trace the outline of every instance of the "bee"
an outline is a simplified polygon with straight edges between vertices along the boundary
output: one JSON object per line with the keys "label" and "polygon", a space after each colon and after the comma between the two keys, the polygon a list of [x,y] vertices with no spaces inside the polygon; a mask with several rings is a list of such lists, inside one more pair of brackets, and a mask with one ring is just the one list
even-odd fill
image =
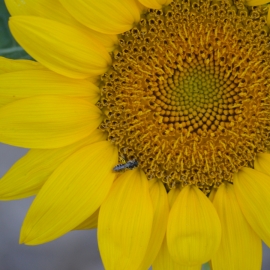
{"label": "bee", "polygon": [[114,167],[113,170],[115,172],[120,172],[126,169],[127,169],[131,170],[137,167],[138,165],[138,161],[134,159],[133,160],[127,161],[127,162],[123,164],[119,164]]}

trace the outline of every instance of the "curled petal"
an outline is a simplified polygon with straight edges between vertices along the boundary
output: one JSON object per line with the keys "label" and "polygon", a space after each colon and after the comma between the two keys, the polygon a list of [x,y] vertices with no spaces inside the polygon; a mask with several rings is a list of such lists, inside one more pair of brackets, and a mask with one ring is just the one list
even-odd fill
{"label": "curled petal", "polygon": [[191,266],[196,265],[200,265],[210,260],[210,259],[217,250],[219,246],[221,237],[221,225],[217,214],[211,202],[197,187],[191,186],[186,186],[181,191],[172,207],[169,217],[167,231],[167,240],[169,251],[173,259],[178,263]]}
{"label": "curled petal", "polygon": [[171,256],[168,249],[166,239],[164,239],[160,250],[156,259],[153,263],[152,268],[154,270],[201,270],[201,265],[191,265],[193,266],[187,265],[181,265],[174,261]]}

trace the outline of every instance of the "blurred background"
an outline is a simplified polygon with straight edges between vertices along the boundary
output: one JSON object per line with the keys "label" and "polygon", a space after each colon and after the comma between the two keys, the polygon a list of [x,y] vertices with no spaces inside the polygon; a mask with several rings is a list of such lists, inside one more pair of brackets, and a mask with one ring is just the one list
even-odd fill
{"label": "blurred background", "polygon": [[[0,270],[100,270],[104,269],[101,262],[97,246],[96,235],[96,230],[86,231],[74,231],[50,243],[38,246],[27,246],[18,244],[21,224],[33,198],[7,202],[0,202]],[[5,7],[4,0],[0,0],[0,56],[16,59],[32,59],[16,42],[12,37],[8,28],[8,19],[9,15]],[[0,177],[21,157],[27,152],[27,150],[6,145],[0,144]],[[264,245],[263,264],[262,270],[270,270],[270,249]],[[203,266],[205,270],[209,267]]]}

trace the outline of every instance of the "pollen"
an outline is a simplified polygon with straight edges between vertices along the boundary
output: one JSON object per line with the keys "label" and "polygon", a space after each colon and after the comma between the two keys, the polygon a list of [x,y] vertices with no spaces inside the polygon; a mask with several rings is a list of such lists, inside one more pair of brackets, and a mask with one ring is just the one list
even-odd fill
{"label": "pollen", "polygon": [[217,187],[224,181],[232,182],[232,175],[244,166],[252,167],[255,156],[259,153],[268,151],[270,128],[269,79],[270,59],[268,27],[266,21],[267,10],[259,7],[246,8],[241,1],[236,1],[232,4],[228,1],[174,1],[162,10],[149,9],[142,14],[140,22],[129,31],[118,36],[119,46],[112,54],[113,62],[110,70],[102,75],[100,83],[101,98],[97,105],[102,109],[106,116],[100,128],[108,132],[108,139],[118,146],[120,154],[128,160],[136,160],[149,179],[154,178],[160,179],[168,190],[175,186],[195,185],[207,194],[213,187]]}

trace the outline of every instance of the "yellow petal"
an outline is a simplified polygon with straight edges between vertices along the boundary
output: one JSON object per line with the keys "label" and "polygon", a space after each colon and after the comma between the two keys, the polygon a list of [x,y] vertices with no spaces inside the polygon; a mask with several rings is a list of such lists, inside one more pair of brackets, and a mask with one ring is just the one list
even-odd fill
{"label": "yellow petal", "polygon": [[91,1],[83,0],[79,0],[75,1],[71,0],[59,0],[62,4],[77,20],[91,29],[102,33],[109,34],[118,34],[127,31],[133,27],[134,23],[139,22],[140,18],[140,10],[139,6],[136,2],[136,0],[113,0],[115,1],[107,0]]}
{"label": "yellow petal", "polygon": [[58,0],[25,0],[21,1],[13,0],[5,0],[6,6],[9,12],[13,16],[23,15],[30,16],[36,16],[46,18],[64,23],[69,25],[76,26],[81,26],[63,7]]}
{"label": "yellow petal", "polygon": [[[165,235],[162,245],[158,254],[152,266],[153,270],[168,270],[166,269],[175,270],[199,270],[201,269],[201,265],[192,266],[182,265],[179,264],[173,260],[169,252],[167,244],[167,239]],[[170,208],[173,208],[172,207],[178,196],[181,190],[181,189],[177,187],[170,190],[168,194],[168,199]]]}
{"label": "yellow petal", "polygon": [[25,71],[9,72],[11,73],[0,74],[0,107],[10,102],[21,99],[34,96],[41,95],[62,95],[79,98],[83,98],[88,101],[94,104],[99,100],[100,96],[100,91],[98,87],[94,84],[87,80],[79,80],[65,77],[57,74],[51,71],[45,70],[23,70]]}
{"label": "yellow petal", "polygon": [[270,154],[268,153],[258,153],[256,157],[254,163],[254,169],[270,176]]}
{"label": "yellow petal", "polygon": [[160,9],[165,5],[171,4],[172,0],[139,0],[140,3],[149,8],[156,9]]}
{"label": "yellow petal", "polygon": [[266,244],[270,247],[270,177],[265,174],[250,168],[242,168],[238,173],[234,175],[234,179],[235,193],[240,206],[243,213],[248,222],[254,230]]}
{"label": "yellow petal", "polygon": [[59,237],[73,229],[95,212],[106,197],[110,189],[115,176],[111,168],[117,163],[118,157],[117,148],[110,143],[106,141],[93,144],[80,149],[63,162],[53,173],[43,186],[30,208],[27,214],[22,227],[20,241],[30,245],[34,245],[44,243],[50,241]]}
{"label": "yellow petal", "polygon": [[37,194],[47,179],[60,164],[72,154],[83,147],[93,143],[106,140],[106,133],[99,130],[95,130],[88,137],[73,144],[65,147],[54,149],[31,149],[26,155],[16,162],[8,172],[4,175],[0,181],[0,200],[9,200],[20,199]]}
{"label": "yellow petal", "polygon": [[225,270],[230,269],[260,270],[262,261],[262,244],[260,239],[247,222],[239,206],[232,184],[223,184],[218,189],[213,203],[216,209],[220,219],[222,228],[222,234],[220,247],[211,260],[213,269]]}
{"label": "yellow petal", "polygon": [[45,69],[42,65],[37,62],[29,60],[16,60],[5,58],[0,56],[0,74],[5,73],[18,71],[25,70],[45,70]]}
{"label": "yellow petal", "polygon": [[89,28],[87,30],[87,34],[93,38],[94,39],[101,43],[106,49],[106,50],[110,52],[114,50],[118,45],[119,41],[117,35],[111,35],[98,32],[93,30]]}
{"label": "yellow petal", "polygon": [[171,209],[176,200],[180,193],[181,189],[179,188],[174,188],[170,190],[168,194],[168,198],[170,209]]}
{"label": "yellow petal", "polygon": [[60,22],[67,25],[80,29],[85,32],[91,39],[96,39],[104,45],[109,51],[113,50],[118,41],[117,36],[113,35],[108,35],[97,32],[88,28],[81,24],[62,6],[58,0],[26,0],[22,1],[12,0],[5,0],[6,4],[9,11],[11,15],[16,16],[20,15],[33,16],[41,17]]}
{"label": "yellow petal", "polygon": [[34,58],[42,64],[55,72],[71,78],[80,78],[80,79],[102,74],[107,71],[108,68],[111,63],[111,59],[108,53],[102,44],[90,38],[82,31],[67,25],[46,19],[32,16],[16,16],[10,18],[9,24],[11,32],[20,45]]}
{"label": "yellow petal", "polygon": [[169,209],[168,199],[166,190],[162,182],[154,179],[149,182],[150,196],[152,200],[154,212],[152,231],[147,250],[144,258],[138,270],[142,270],[149,269],[152,263],[156,257],[159,251],[163,241],[166,232]]}
{"label": "yellow petal", "polygon": [[181,264],[191,265],[198,265],[207,262],[217,250],[219,246],[221,237],[221,225],[217,214],[211,202],[197,187],[191,186],[187,186],[182,189],[173,206],[170,212],[167,230],[167,239],[169,251],[173,259]]}
{"label": "yellow petal", "polygon": [[214,200],[215,194],[216,196],[217,188],[212,188],[211,192],[209,196],[210,201],[213,202]]}
{"label": "yellow petal", "polygon": [[99,210],[100,209],[96,210],[93,214],[80,224],[76,227],[75,226],[74,230],[88,230],[97,228],[98,217],[99,215]]}
{"label": "yellow petal", "polygon": [[109,195],[105,201],[101,206],[99,215],[98,226],[98,243],[102,259],[105,269],[116,270],[122,269],[137,270],[144,257],[147,248],[151,233],[153,217],[153,208],[151,199],[149,193],[149,188],[148,181],[144,173],[138,169],[126,172],[116,180]]}
{"label": "yellow petal", "polygon": [[185,265],[181,265],[175,262],[170,255],[167,245],[167,242],[165,238],[164,240],[161,247],[161,248],[157,257],[152,266],[152,269],[155,270],[201,270],[201,265],[189,266]]}
{"label": "yellow petal", "polygon": [[73,143],[90,135],[98,126],[102,120],[102,116],[100,110],[95,106],[85,100],[63,96],[37,96],[16,101],[8,104],[0,108],[0,141],[4,143],[27,148],[38,148],[42,149],[62,147]]}
{"label": "yellow petal", "polygon": [[246,0],[245,4],[248,6],[256,6],[263,5],[269,2],[268,0]]}

